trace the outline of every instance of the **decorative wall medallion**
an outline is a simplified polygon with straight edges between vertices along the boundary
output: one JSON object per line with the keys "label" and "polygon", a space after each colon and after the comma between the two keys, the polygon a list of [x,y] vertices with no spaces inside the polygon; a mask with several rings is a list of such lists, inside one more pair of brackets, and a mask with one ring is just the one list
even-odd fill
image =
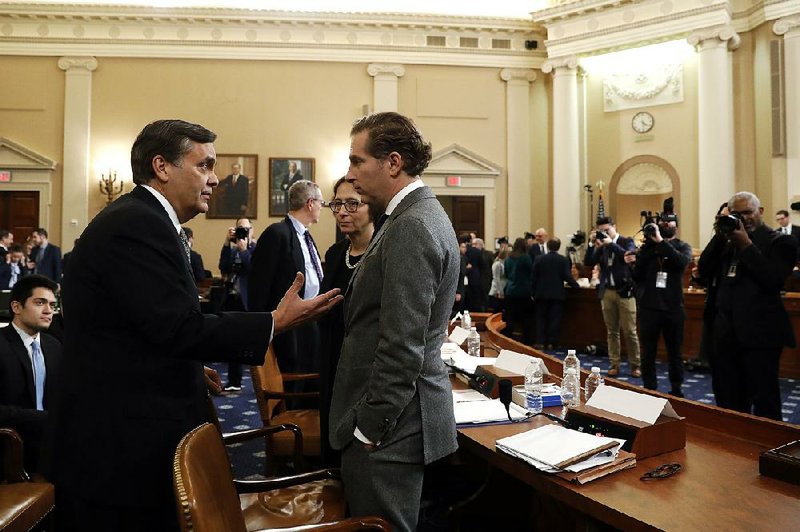
{"label": "decorative wall medallion", "polygon": [[650,105],[659,105],[683,102],[683,70],[681,64],[654,64],[638,68],[634,71],[623,70],[606,74],[603,81],[604,93],[604,111],[609,112]]}

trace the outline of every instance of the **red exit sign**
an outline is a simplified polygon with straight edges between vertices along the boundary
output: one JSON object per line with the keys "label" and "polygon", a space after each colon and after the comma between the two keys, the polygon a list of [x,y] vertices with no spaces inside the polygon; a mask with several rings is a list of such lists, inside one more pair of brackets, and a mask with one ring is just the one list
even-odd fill
{"label": "red exit sign", "polygon": [[0,182],[11,182],[11,178],[12,176],[11,171],[4,170],[0,170]]}
{"label": "red exit sign", "polygon": [[461,176],[447,176],[446,179],[446,186],[451,187],[460,187],[461,185]]}

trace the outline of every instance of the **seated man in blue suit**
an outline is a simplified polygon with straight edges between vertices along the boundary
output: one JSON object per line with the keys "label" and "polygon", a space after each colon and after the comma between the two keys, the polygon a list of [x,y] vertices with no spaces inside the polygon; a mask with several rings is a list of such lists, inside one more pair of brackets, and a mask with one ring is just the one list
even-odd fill
{"label": "seated man in blue suit", "polygon": [[52,321],[56,305],[56,283],[42,276],[32,275],[20,279],[14,286],[10,295],[10,310],[13,316],[11,324],[0,330],[0,426],[12,427],[23,437],[26,469],[30,472],[36,471],[48,414],[56,398],[56,389],[61,359],[61,345],[59,341],[46,333]]}

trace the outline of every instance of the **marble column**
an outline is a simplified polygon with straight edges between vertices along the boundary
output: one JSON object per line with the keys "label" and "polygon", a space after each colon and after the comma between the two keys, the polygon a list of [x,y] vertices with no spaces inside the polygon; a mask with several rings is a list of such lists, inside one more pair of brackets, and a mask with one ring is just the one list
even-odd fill
{"label": "marble column", "polygon": [[92,80],[92,72],[98,67],[95,57],[61,57],[58,62],[59,68],[65,71],[64,134],[62,182],[62,224],[61,245],[64,252],[72,249],[74,240],[79,236],[88,223],[89,153]]}
{"label": "marble column", "polygon": [[786,141],[787,203],[800,201],[800,99],[800,36],[800,14],[780,19],[774,24],[773,31],[778,35],[782,35],[784,40],[784,78]]}
{"label": "marble column", "polygon": [[513,69],[507,68],[500,71],[500,78],[506,82],[507,191],[507,233],[512,243],[515,238],[530,230],[531,217],[532,185],[530,147],[531,143],[530,132],[530,85],[536,78],[535,71],[528,69]]}
{"label": "marble column", "polygon": [[397,112],[398,108],[398,79],[404,75],[405,71],[403,65],[393,64],[385,64],[373,63],[368,66],[367,70],[369,75],[374,78],[373,93],[373,112]]}
{"label": "marble column", "polygon": [[580,132],[577,69],[578,63],[576,56],[548,59],[541,68],[544,73],[553,73],[553,134],[552,138],[553,176],[553,225],[551,234],[563,240],[569,235],[581,227],[581,211]]}
{"label": "marble column", "polygon": [[728,26],[719,26],[695,31],[688,38],[689,44],[695,46],[698,56],[698,228],[711,227],[719,205],[735,192],[735,178],[732,65],[730,52],[739,46],[740,38],[733,28]]}

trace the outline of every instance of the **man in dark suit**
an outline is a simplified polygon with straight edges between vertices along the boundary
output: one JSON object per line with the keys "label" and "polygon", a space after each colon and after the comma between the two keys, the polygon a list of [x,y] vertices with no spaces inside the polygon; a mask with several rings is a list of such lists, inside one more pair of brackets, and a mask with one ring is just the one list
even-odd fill
{"label": "man in dark suit", "polygon": [[193,230],[188,227],[182,227],[188,241],[190,250],[190,263],[192,274],[197,285],[206,278],[205,270],[201,254],[193,250]]}
{"label": "man in dark suit", "polygon": [[681,350],[683,339],[685,317],[683,291],[683,273],[692,260],[691,246],[677,238],[677,218],[673,220],[662,219],[645,227],[644,232],[646,239],[636,255],[633,277],[638,287],[638,311],[643,352],[641,369],[644,388],[658,390],[656,375],[656,358],[659,337],[663,336],[669,363],[670,394],[682,398],[683,366]]}
{"label": "man in dark suit", "polygon": [[289,190],[294,183],[304,179],[302,172],[298,168],[297,161],[290,161],[288,165],[288,171],[283,178],[280,185],[281,189],[284,193],[284,205],[286,209],[291,209],[289,199]]}
{"label": "man in dark suit", "polygon": [[466,246],[465,256],[466,262],[466,282],[464,289],[466,298],[465,305],[467,311],[474,312],[484,312],[486,304],[481,285],[481,272],[483,261],[482,255],[480,250],[472,245],[472,241],[473,237],[468,233],[460,236],[458,241]]}
{"label": "man in dark suit", "polygon": [[10,247],[13,242],[13,233],[6,229],[0,229],[0,263],[5,262]]}
{"label": "man in dark suit", "polygon": [[9,251],[4,262],[0,262],[0,290],[7,290],[13,287],[16,282],[23,277],[30,274],[30,270],[27,269],[23,247],[19,244],[10,244]]}
{"label": "man in dark suit", "polygon": [[350,168],[346,178],[371,208],[384,213],[377,222],[373,239],[351,278],[345,309],[345,337],[335,381],[330,420],[331,445],[342,450],[342,473],[349,507],[354,516],[377,514],[389,520],[396,531],[416,530],[425,465],[451,454],[457,447],[451,387],[440,353],[456,291],[459,257],[458,245],[452,225],[433,192],[418,179],[431,160],[431,148],[410,120],[396,113],[377,113],[358,120],[351,130]]}
{"label": "man in dark suit", "polygon": [[233,217],[238,217],[247,213],[249,197],[249,178],[241,173],[241,167],[238,163],[232,165],[231,173],[220,182],[218,191],[221,195],[221,203],[218,214]]}
{"label": "man in dark suit", "polygon": [[798,260],[800,263],[800,226],[791,223],[791,219],[787,210],[779,210],[776,214],[776,219],[778,226],[776,229],[779,233],[790,235],[794,237],[798,244]]}
{"label": "man in dark suit", "polygon": [[62,257],[60,248],[53,244],[49,243],[47,230],[43,228],[38,228],[31,234],[34,247],[31,251],[31,261],[35,262],[34,273],[50,278],[57,283],[61,283],[62,265]]}
{"label": "man in dark suit", "polygon": [[[303,278],[299,276],[273,313],[236,313],[202,314],[190,270],[188,242],[179,225],[208,210],[208,200],[218,180],[214,172],[216,135],[204,127],[179,120],[160,120],[145,126],[134,143],[130,154],[135,188],[105,208],[85,229],[71,259],[70,272],[62,290],[65,315],[65,357],[62,375],[63,390],[56,417],[56,492],[59,498],[59,525],[68,530],[176,530],[177,523],[172,481],[172,462],[177,443],[187,432],[207,420],[207,383],[202,361],[236,359],[260,365],[273,333],[277,334],[319,314],[342,299],[331,292],[308,302],[296,297]],[[219,377],[211,373],[212,388],[219,390]]]}
{"label": "man in dark suit", "polygon": [[634,296],[631,264],[635,259],[635,247],[633,239],[620,236],[611,217],[602,217],[597,219],[596,230],[591,233],[587,250],[584,259],[584,265],[591,267],[598,263],[600,267],[600,279],[597,288],[604,320],[607,330],[608,351],[611,363],[608,373],[612,377],[619,374],[621,354],[620,339],[620,327],[624,333],[627,344],[627,353],[631,366],[631,376],[641,377],[640,362],[640,353],[636,319],[636,302]]}
{"label": "man in dark suit", "polygon": [[537,257],[547,254],[548,250],[546,245],[548,240],[548,232],[543,228],[539,228],[533,233],[534,240],[528,249],[528,253],[533,263]]}
{"label": "man in dark suit", "polygon": [[10,310],[13,317],[10,325],[0,330],[0,426],[11,427],[21,434],[24,444],[26,469],[30,472],[37,470],[48,414],[55,402],[61,359],[61,343],[46,333],[51,324],[56,305],[57,285],[47,277],[32,275],[22,279],[14,285],[10,295]]}
{"label": "man in dark suit", "polygon": [[564,286],[564,282],[574,289],[580,287],[571,275],[569,259],[558,253],[561,245],[560,239],[555,238],[547,241],[548,254],[538,256],[534,262],[532,272],[532,287],[531,292],[536,304],[536,341],[538,346],[553,349],[557,343],[566,295]]}
{"label": "man in dark suit", "polygon": [[[300,180],[289,189],[289,212],[283,221],[268,226],[260,236],[252,255],[250,279],[248,285],[248,309],[257,312],[273,308],[298,272],[303,272],[306,278],[300,295],[305,299],[315,298],[318,293],[322,278],[320,255],[308,230],[311,225],[318,222],[324,202],[318,186],[310,181]],[[282,372],[319,372],[319,331],[316,323],[309,323],[303,327],[275,337],[274,342],[275,353]]]}
{"label": "man in dark suit", "polygon": [[795,347],[795,338],[780,292],[795,263],[798,243],[791,236],[774,231],[763,223],[763,209],[757,196],[749,192],[738,192],[728,202],[729,213],[739,220],[728,218],[724,222],[735,222],[726,227],[721,217],[715,224],[716,234],[703,251],[697,265],[700,277],[716,285],[716,311],[713,328],[714,347],[711,351],[712,386],[718,406],[778,420],[782,419],[778,372],[780,355],[784,346]]}

